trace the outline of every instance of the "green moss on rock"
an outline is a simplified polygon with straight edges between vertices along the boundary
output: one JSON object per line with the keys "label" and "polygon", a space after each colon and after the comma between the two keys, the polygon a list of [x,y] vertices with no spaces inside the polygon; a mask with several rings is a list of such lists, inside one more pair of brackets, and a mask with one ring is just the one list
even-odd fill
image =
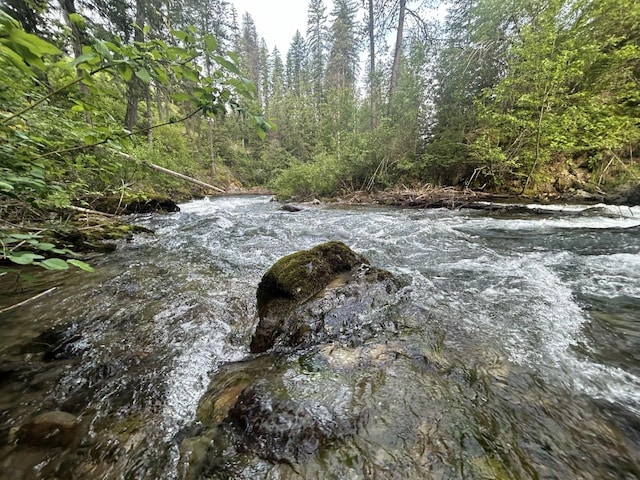
{"label": "green moss on rock", "polygon": [[293,253],[278,260],[264,275],[258,287],[257,294],[257,302],[258,312],[261,317],[265,316],[272,305],[277,304],[280,300],[299,302],[316,294],[324,288],[339,274],[350,271],[364,264],[370,264],[365,258],[357,254],[342,242],[332,241],[317,246],[311,249]]}
{"label": "green moss on rock", "polygon": [[[282,258],[272,266],[262,278],[257,291],[257,306],[259,318],[250,347],[253,353],[264,352],[276,346],[291,348],[320,343],[349,332],[357,332],[363,328],[359,319],[364,313],[391,303],[399,285],[391,273],[371,266],[367,260],[354,252],[341,242],[333,241]],[[360,332],[366,337],[367,332]]]}

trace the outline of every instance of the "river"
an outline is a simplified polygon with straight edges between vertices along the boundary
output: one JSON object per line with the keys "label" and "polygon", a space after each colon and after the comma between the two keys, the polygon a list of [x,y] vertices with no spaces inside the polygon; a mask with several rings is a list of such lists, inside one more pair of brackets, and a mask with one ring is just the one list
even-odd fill
{"label": "river", "polygon": [[[38,277],[35,286],[41,290],[57,286],[49,295],[0,315],[0,479],[174,479],[184,477],[179,445],[194,425],[196,408],[212,377],[226,364],[247,359],[256,312],[255,293],[262,274],[281,256],[330,240],[338,240],[404,280],[402,305],[391,311],[390,327],[380,334],[379,343],[394,351],[394,360],[334,377],[330,382],[302,370],[286,374],[291,389],[332,404],[346,412],[361,412],[357,433],[310,456],[303,465],[281,467],[260,459],[210,478],[595,479],[640,479],[640,208],[617,207],[549,206],[545,212],[502,214],[469,210],[408,210],[378,207],[307,206],[297,213],[285,212],[267,196],[206,198],[183,204],[178,214],[139,216],[134,221],[155,231],[155,235],[141,235],[107,255],[93,258],[96,273],[67,273]],[[32,446],[16,441],[17,428],[39,413],[60,409],[74,415],[81,423],[72,446]],[[51,342],[59,342],[55,352],[46,349]]]}

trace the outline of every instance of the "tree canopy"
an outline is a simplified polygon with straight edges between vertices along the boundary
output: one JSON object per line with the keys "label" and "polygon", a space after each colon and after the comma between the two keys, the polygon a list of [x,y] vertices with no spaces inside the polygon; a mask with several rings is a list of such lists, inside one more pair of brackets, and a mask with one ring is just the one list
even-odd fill
{"label": "tree canopy", "polygon": [[284,51],[269,48],[249,14],[237,12],[228,1],[209,2],[145,0],[111,2],[66,0],[60,3],[4,1],[0,37],[2,91],[0,193],[25,206],[84,204],[101,195],[153,189],[171,194],[185,188],[171,180],[160,179],[122,159],[114,150],[150,160],[220,185],[265,186],[285,195],[335,195],[348,190],[431,184],[479,188],[517,193],[558,192],[570,189],[602,190],[638,180],[640,37],[640,7],[632,0],[456,0],[436,4],[422,0],[336,0],[330,12],[322,0],[309,0],[307,31],[298,31]]}

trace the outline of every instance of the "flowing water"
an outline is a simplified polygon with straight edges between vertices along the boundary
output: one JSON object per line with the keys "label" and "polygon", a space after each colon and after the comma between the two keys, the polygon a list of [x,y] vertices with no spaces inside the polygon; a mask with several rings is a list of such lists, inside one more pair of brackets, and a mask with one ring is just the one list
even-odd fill
{"label": "flowing water", "polygon": [[[390,311],[370,313],[394,317],[376,341],[346,351],[330,377],[302,368],[287,367],[280,380],[290,393],[318,399],[348,416],[357,412],[357,432],[307,456],[301,465],[280,465],[258,458],[204,478],[600,479],[640,479],[640,209],[609,207],[594,212],[582,207],[551,207],[565,212],[585,210],[583,215],[493,214],[489,212],[312,206],[294,214],[283,212],[268,196],[203,199],[182,205],[180,213],[134,219],[157,232],[121,245],[115,253],[93,259],[97,272],[50,275],[24,287],[38,291],[57,286],[51,294],[0,315],[0,479],[173,479],[185,476],[179,445],[195,424],[196,408],[211,379],[230,362],[273,362],[273,356],[250,356],[248,347],[255,322],[255,291],[263,273],[282,256],[330,240],[341,240],[379,267],[391,271],[405,281],[398,304]],[[19,442],[19,427],[39,413],[60,409],[76,416],[81,424],[71,446],[37,446]],[[369,349],[367,368],[348,369],[355,353]],[[18,300],[19,294],[0,297],[5,306]]]}

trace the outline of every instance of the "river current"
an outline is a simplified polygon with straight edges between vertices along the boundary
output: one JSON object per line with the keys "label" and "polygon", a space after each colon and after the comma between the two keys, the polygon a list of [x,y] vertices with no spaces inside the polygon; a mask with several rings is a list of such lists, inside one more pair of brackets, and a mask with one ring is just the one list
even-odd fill
{"label": "river current", "polygon": [[[95,273],[56,274],[38,278],[34,288],[58,287],[50,294],[0,316],[0,478],[181,479],[180,442],[194,425],[196,408],[212,377],[225,363],[246,360],[256,315],[255,292],[262,275],[281,256],[335,239],[404,280],[402,320],[381,335],[381,344],[396,345],[397,361],[352,378],[348,372],[333,383],[336,392],[322,394],[343,409],[367,409],[367,419],[356,436],[288,472],[264,462],[239,471],[238,478],[569,479],[640,479],[640,208],[568,206],[540,207],[530,213],[504,214],[470,210],[407,210],[394,208],[307,206],[297,213],[285,212],[268,196],[207,198],[183,204],[179,213],[136,217],[134,221],[156,231],[120,245],[115,253],[94,258]],[[41,412],[64,410],[80,418],[81,430],[72,448],[25,446],[15,439],[17,428]],[[60,355],[40,349],[43,332],[53,328],[64,340]],[[289,379],[307,395],[319,395],[310,374]]]}

